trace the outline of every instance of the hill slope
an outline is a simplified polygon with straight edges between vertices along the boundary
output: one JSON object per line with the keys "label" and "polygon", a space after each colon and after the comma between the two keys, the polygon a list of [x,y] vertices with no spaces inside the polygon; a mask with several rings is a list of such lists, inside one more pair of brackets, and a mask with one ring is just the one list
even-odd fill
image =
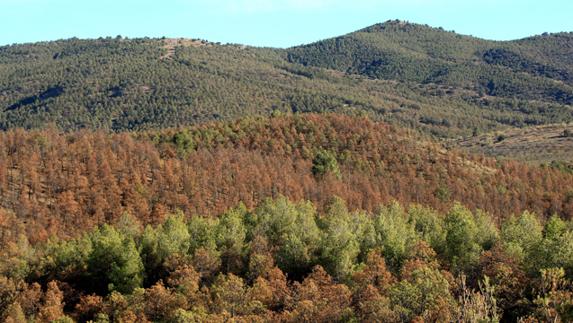
{"label": "hill slope", "polygon": [[[333,40],[289,50],[255,48],[236,45],[222,45],[196,40],[150,39],[125,39],[71,40],[0,47],[0,130],[17,127],[41,128],[50,123],[63,130],[87,128],[118,131],[148,129],[191,124],[209,120],[232,119],[248,115],[268,115],[275,111],[291,113],[335,111],[350,114],[363,114],[442,137],[450,137],[511,127],[556,123],[572,120],[569,40],[568,34],[534,38],[498,45],[516,51],[532,63],[526,66],[518,59],[518,67],[500,66],[514,64],[513,60],[507,61],[504,53],[490,52],[492,63],[488,64],[475,53],[493,48],[499,44],[415,25],[387,23]],[[376,61],[386,57],[378,67]]]}
{"label": "hill slope", "polygon": [[[463,148],[473,153],[482,153],[487,155],[520,160],[535,163],[541,163],[550,164],[555,161],[573,161],[573,130],[573,126],[559,124],[534,127],[530,127],[525,129],[511,129],[463,139],[456,142],[455,145]],[[560,165],[557,162],[555,166]]]}
{"label": "hill slope", "polygon": [[[563,163],[551,168],[469,154],[429,138],[428,134],[446,137],[473,134],[474,141],[450,140],[470,150],[489,138],[479,132],[499,131],[493,148],[511,152],[524,138],[541,146],[570,147],[572,130],[558,133],[556,123],[572,119],[569,98],[571,59],[567,34],[531,38],[503,45],[394,21],[357,32],[356,47],[322,51],[320,44],[291,50],[253,48],[185,39],[125,39],[73,40],[0,47],[0,129],[0,190],[0,321],[82,322],[309,321],[373,321],[396,322],[425,321],[568,321],[573,303],[573,167]],[[317,61],[296,63],[310,52]],[[402,37],[403,29],[418,36]],[[514,128],[540,124],[554,124],[540,127]]]}
{"label": "hill slope", "polygon": [[573,65],[570,60],[573,55],[573,34],[567,33],[539,36],[516,41],[502,42],[491,41],[460,35],[437,28],[397,21],[391,21],[372,26],[354,33],[304,46],[289,49],[289,60],[311,66],[319,66],[381,79],[390,79],[423,83],[437,83],[464,88],[492,96],[515,97],[568,104],[573,104]]}
{"label": "hill slope", "polygon": [[97,224],[112,222],[125,212],[135,215],[144,223],[152,223],[163,217],[166,212],[179,209],[188,214],[216,214],[243,201],[250,208],[268,197],[286,196],[293,200],[308,199],[323,208],[334,195],[345,199],[352,209],[375,210],[380,204],[395,200],[405,204],[420,203],[446,211],[456,200],[473,209],[478,208],[489,212],[497,219],[528,209],[544,215],[559,214],[568,218],[573,217],[573,201],[570,197],[573,186],[573,176],[556,170],[528,166],[514,162],[498,162],[492,159],[478,158],[446,150],[439,145],[383,123],[337,115],[310,115],[250,119],[197,126],[192,128],[135,134],[107,134],[100,132],[57,133],[52,130],[27,132],[16,130],[0,134],[0,201],[18,223],[25,223],[31,240],[43,239],[54,234],[73,235]]}

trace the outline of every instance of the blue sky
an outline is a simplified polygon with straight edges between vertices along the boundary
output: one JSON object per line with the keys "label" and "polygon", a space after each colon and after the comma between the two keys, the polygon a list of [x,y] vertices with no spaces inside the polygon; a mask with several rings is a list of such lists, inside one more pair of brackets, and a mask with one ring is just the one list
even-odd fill
{"label": "blue sky", "polygon": [[75,37],[86,38],[121,35],[129,37],[179,37],[200,38],[227,43],[240,43],[259,46],[286,47],[314,41],[347,33],[389,19],[399,19],[422,23],[484,38],[500,40],[515,39],[544,32],[573,31],[573,0],[395,0],[153,0],[0,0],[0,44],[19,43]]}

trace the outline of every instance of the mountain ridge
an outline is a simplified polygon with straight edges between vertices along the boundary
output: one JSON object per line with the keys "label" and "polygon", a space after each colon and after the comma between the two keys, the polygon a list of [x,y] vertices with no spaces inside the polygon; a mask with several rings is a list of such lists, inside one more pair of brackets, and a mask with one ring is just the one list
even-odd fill
{"label": "mountain ridge", "polygon": [[[525,43],[514,48],[489,48],[492,42],[416,24],[389,22],[368,27],[353,33],[301,47],[281,49],[218,44],[202,40],[101,38],[94,40],[75,39],[0,47],[0,129],[19,127],[31,129],[53,124],[64,131],[85,128],[115,131],[136,130],[188,125],[210,120],[239,118],[248,115],[269,115],[274,112],[293,113],[332,111],[350,114],[363,114],[440,137],[468,136],[473,132],[489,132],[503,128],[558,123],[573,119],[571,103],[573,99],[572,68],[567,47],[552,36],[519,41]],[[547,63],[548,57],[560,56],[559,63]],[[476,56],[476,44],[487,49]],[[336,51],[336,39],[341,39],[341,49]],[[366,33],[361,31],[382,29],[384,32]],[[422,32],[408,33],[412,29]]]}
{"label": "mountain ridge", "polygon": [[[140,40],[149,39],[153,40],[172,39],[194,40],[205,41],[212,44],[229,45],[238,45],[257,48],[278,49],[287,49],[306,45],[321,41],[326,39],[338,37],[338,36],[327,37],[304,43],[288,46],[281,47],[261,45],[252,45],[234,42],[221,42],[216,40],[204,39],[192,36],[173,36],[169,35],[159,36],[129,36],[128,35],[104,35],[96,37],[78,37],[76,36],[64,38],[59,38],[31,41],[16,42],[0,44],[0,48],[21,45],[44,44],[72,40],[76,40],[93,41],[102,39],[121,38],[125,40]],[[573,35],[573,31],[563,31],[545,32],[524,36],[519,38],[503,39],[495,39],[482,36],[476,36],[471,34],[459,33],[457,31],[447,29],[441,26],[433,26],[428,24],[399,19],[390,19],[383,22],[379,22],[356,30],[355,32],[363,31],[378,26],[382,26],[388,24],[400,24],[418,26],[456,34],[464,37],[468,37],[493,42],[513,42],[537,38],[552,36],[568,36]],[[349,34],[354,32],[350,32],[346,34]]]}
{"label": "mountain ridge", "polygon": [[[573,101],[573,66],[569,60],[573,50],[573,38],[566,34],[559,36],[544,36],[514,41],[490,41],[468,36],[464,36],[424,25],[392,21],[371,26],[349,34],[289,49],[289,61],[305,65],[335,69],[351,74],[358,74],[380,79],[395,79],[423,83],[438,83],[461,86],[492,95],[510,97],[517,95],[527,98],[554,101],[570,105]],[[565,37],[566,43],[555,44],[554,37]],[[556,84],[555,80],[562,82]]]}

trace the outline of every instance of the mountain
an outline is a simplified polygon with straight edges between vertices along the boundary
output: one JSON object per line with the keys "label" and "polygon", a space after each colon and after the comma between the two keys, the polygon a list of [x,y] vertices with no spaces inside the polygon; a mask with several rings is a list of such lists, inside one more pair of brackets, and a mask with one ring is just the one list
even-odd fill
{"label": "mountain", "polygon": [[316,66],[339,70],[347,73],[364,75],[372,78],[408,81],[425,84],[430,83],[442,84],[479,92],[486,95],[504,97],[515,97],[573,105],[573,33],[566,33],[538,36],[521,40],[504,42],[489,41],[445,31],[442,29],[399,21],[390,21],[383,24],[378,24],[347,35],[295,48],[289,49],[289,61],[300,63],[307,66]]}
{"label": "mountain", "polygon": [[0,47],[0,129],[20,128],[41,128],[51,125],[66,131],[84,128],[116,131],[152,129],[193,124],[210,120],[227,120],[249,115],[269,115],[273,113],[336,112],[354,115],[366,114],[376,119],[419,130],[430,135],[449,138],[515,127],[557,123],[572,120],[571,95],[571,34],[548,35],[512,42],[491,42],[423,26],[400,22],[387,22],[338,38],[291,49],[256,48],[237,45],[225,45],[190,39],[135,39],[111,38],[92,40],[73,39],[51,42]]}

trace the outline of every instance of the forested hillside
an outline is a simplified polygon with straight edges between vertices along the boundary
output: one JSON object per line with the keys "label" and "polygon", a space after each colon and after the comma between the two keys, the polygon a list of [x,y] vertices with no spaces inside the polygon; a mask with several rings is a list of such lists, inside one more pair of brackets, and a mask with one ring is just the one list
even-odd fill
{"label": "forested hillside", "polygon": [[474,91],[484,95],[511,98],[518,97],[524,99],[553,102],[571,105],[573,100],[573,33],[564,33],[538,36],[522,40],[506,42],[494,42],[457,34],[438,28],[398,21],[389,21],[382,24],[372,26],[351,34],[289,50],[289,60],[309,66],[327,67],[349,73],[365,75],[372,78],[410,81],[420,83],[436,83]]}
{"label": "forested hillside", "polygon": [[11,130],[0,134],[0,319],[5,321],[70,322],[206,322],[245,321],[268,322],[364,322],[459,321],[463,322],[570,319],[572,302],[573,251],[573,175],[558,170],[474,156],[448,150],[414,132],[364,118],[330,114],[308,114],[302,115],[247,118],[231,122],[215,122],[192,127],[133,133],[110,134],[102,131],[59,132],[53,129],[37,131]]}
{"label": "forested hillside", "polygon": [[529,212],[507,219],[499,227],[484,213],[472,212],[460,205],[455,205],[444,214],[419,205],[405,208],[396,203],[387,204],[374,213],[348,210],[343,200],[333,199],[321,213],[309,202],[291,202],[284,198],[265,200],[251,211],[240,204],[215,218],[195,216],[187,220],[180,213],[171,215],[158,225],[145,227],[133,216],[126,214],[111,225],[104,225],[69,241],[53,240],[33,247],[22,241],[0,251],[0,318],[8,322],[87,322],[374,322],[492,322],[521,320],[527,322],[566,322],[571,320],[573,255],[571,251],[573,240],[572,223],[555,217],[543,222]]}
{"label": "forested hillside", "polygon": [[573,216],[573,176],[555,169],[532,167],[512,161],[503,162],[447,150],[412,133],[363,118],[354,118],[337,115],[306,115],[281,117],[245,119],[234,122],[221,122],[188,128],[136,134],[110,134],[87,131],[66,134],[51,130],[29,132],[14,130],[0,134],[0,200],[4,209],[2,217],[4,239],[17,239],[18,228],[33,242],[42,241],[52,236],[70,237],[99,224],[114,222],[125,212],[132,214],[145,224],[161,222],[168,213],[180,210],[187,215],[215,215],[242,202],[250,209],[268,197],[286,196],[294,201],[303,199],[312,201],[321,210],[334,195],[343,198],[351,209],[374,211],[382,204],[395,200],[405,205],[420,203],[444,212],[457,201],[472,210],[481,209],[497,220],[528,210],[545,217],[556,214],[568,219]]}
{"label": "forested hillside", "polygon": [[570,34],[551,35],[507,43],[494,43],[417,25],[388,22],[350,35],[307,46],[285,50],[247,47],[238,45],[222,45],[199,40],[110,38],[93,40],[71,40],[0,47],[0,128],[45,128],[48,124],[67,131],[85,128],[117,131],[150,129],[195,124],[203,121],[238,118],[247,115],[270,115],[273,111],[298,113],[333,111],[353,115],[362,114],[441,137],[452,137],[487,132],[503,128],[564,122],[572,119],[571,94]]}
{"label": "forested hillside", "polygon": [[573,322],[573,168],[571,160],[573,105],[573,34],[548,34],[510,42],[494,42],[400,21],[389,21],[340,37],[290,49],[257,48],[191,39],[75,39],[0,47],[0,322],[100,322],[527,322]]}

